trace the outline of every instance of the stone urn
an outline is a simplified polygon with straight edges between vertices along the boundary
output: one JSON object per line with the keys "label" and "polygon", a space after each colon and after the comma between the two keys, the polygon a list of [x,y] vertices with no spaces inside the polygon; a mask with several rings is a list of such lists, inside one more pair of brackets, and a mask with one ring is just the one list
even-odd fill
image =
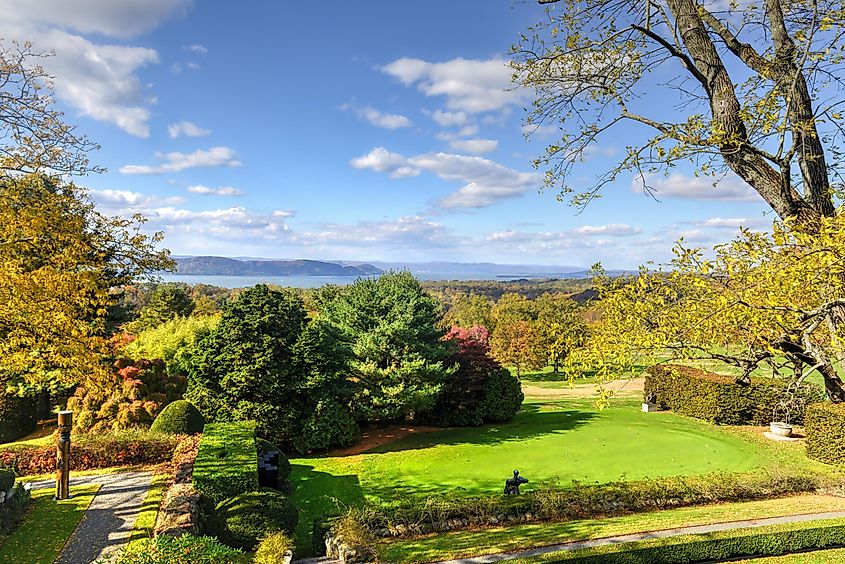
{"label": "stone urn", "polygon": [[783,422],[776,421],[770,423],[770,432],[775,435],[782,437],[791,437],[793,430],[793,425]]}

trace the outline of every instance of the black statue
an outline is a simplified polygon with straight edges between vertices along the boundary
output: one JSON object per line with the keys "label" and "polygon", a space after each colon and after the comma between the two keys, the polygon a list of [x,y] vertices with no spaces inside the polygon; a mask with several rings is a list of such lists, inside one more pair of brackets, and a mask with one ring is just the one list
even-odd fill
{"label": "black statue", "polygon": [[656,404],[657,402],[657,396],[655,392],[651,392],[646,395],[644,399],[644,403],[649,404]]}
{"label": "black statue", "polygon": [[522,484],[528,483],[529,480],[519,475],[519,471],[514,469],[513,473],[513,477],[506,480],[505,484],[504,493],[507,495],[519,495],[520,493],[519,489]]}

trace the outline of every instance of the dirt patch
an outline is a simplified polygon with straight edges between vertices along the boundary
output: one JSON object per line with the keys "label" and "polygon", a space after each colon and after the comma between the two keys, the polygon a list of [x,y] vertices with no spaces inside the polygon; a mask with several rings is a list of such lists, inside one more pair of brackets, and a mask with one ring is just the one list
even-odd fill
{"label": "dirt patch", "polygon": [[422,426],[392,425],[384,428],[376,428],[364,429],[362,432],[362,440],[358,443],[350,447],[330,451],[326,456],[333,457],[339,457],[357,455],[369,450],[392,442],[410,435],[440,431],[445,428]]}
{"label": "dirt patch", "polygon": [[[544,388],[530,385],[530,383],[523,382],[521,387],[526,398],[558,399],[571,398],[584,398],[596,395],[596,386],[593,384],[577,384],[570,388],[564,384],[561,388],[557,389]],[[626,380],[620,380],[604,383],[603,388],[607,390],[613,391],[616,396],[631,396],[642,395],[644,380],[641,378]]]}

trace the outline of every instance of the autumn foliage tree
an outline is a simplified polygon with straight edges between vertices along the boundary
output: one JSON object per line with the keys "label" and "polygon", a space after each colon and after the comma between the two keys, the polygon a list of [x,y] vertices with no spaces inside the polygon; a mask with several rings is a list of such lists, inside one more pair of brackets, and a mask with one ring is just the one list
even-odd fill
{"label": "autumn foliage tree", "polygon": [[512,318],[507,318],[497,322],[496,330],[490,340],[491,352],[496,360],[503,364],[514,368],[518,377],[526,370],[535,370],[543,368],[546,364],[546,355],[542,343],[541,336],[534,322]]}

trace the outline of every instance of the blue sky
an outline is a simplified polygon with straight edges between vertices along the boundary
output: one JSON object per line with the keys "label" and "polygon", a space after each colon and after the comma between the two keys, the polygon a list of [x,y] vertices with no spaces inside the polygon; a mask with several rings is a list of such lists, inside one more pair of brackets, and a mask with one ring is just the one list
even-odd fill
{"label": "blue sky", "polygon": [[[696,245],[729,239],[739,224],[754,227],[766,225],[765,206],[743,184],[729,180],[715,193],[710,183],[682,172],[654,180],[661,202],[638,193],[631,175],[622,178],[582,212],[540,191],[541,177],[529,164],[554,137],[555,127],[536,131],[528,141],[521,131],[530,92],[511,89],[506,61],[511,44],[541,13],[534,3],[495,1],[240,2],[172,0],[40,0],[36,2],[0,0],[0,36],[28,40],[56,54],[43,64],[55,77],[56,96],[71,122],[103,147],[91,159],[109,169],[106,173],[81,179],[106,214],[144,213],[150,220],[148,227],[165,231],[165,245],[175,253],[280,258],[525,263],[586,266],[601,260],[609,268],[632,268],[648,259],[664,260],[680,235]],[[635,130],[622,130],[598,143],[592,156],[578,168],[585,184],[623,152]]]}

